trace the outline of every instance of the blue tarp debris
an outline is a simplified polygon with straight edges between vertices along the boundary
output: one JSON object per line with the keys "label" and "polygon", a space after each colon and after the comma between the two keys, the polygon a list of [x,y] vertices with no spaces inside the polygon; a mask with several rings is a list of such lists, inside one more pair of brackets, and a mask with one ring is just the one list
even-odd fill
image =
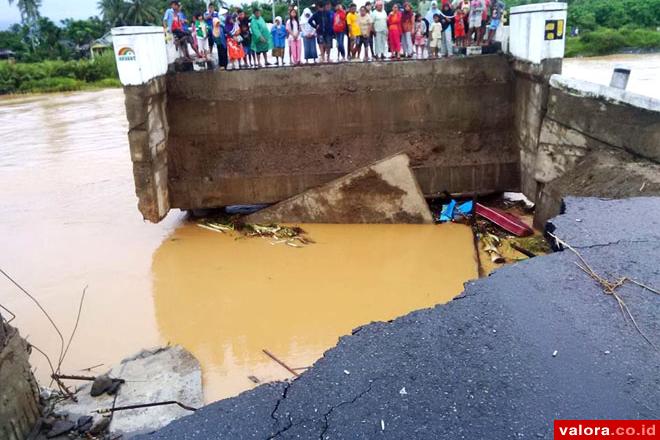
{"label": "blue tarp debris", "polygon": [[455,217],[460,216],[467,216],[472,214],[473,208],[473,201],[468,201],[463,203],[459,205],[456,201],[452,199],[447,205],[443,205],[438,221],[442,223],[445,222],[453,221]]}

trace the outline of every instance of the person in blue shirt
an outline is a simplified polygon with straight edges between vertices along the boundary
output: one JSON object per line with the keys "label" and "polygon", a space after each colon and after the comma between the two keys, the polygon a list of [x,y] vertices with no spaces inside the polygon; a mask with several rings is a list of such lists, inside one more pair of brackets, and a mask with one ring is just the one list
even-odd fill
{"label": "person in blue shirt", "polygon": [[[213,30],[213,18],[219,18],[219,14],[215,9],[215,5],[209,2],[207,11],[204,14],[204,20],[206,21],[208,30]],[[213,36],[211,32],[209,32],[209,45],[211,53],[213,52],[213,48],[215,45]]]}
{"label": "person in blue shirt", "polygon": [[272,56],[275,57],[277,65],[280,66],[280,60],[282,61],[282,65],[284,65],[283,56],[284,58],[285,43],[287,35],[286,27],[282,24],[282,20],[279,16],[275,18],[275,22],[271,30],[271,34],[273,43]]}

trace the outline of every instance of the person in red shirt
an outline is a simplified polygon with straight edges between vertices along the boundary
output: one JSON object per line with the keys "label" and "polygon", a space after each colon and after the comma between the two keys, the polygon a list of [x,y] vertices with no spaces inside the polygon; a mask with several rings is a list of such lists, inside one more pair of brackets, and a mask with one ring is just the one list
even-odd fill
{"label": "person in red shirt", "polygon": [[346,13],[342,4],[338,3],[335,8],[335,13],[333,19],[333,29],[337,43],[338,51],[342,61],[346,61],[346,53],[344,43],[346,35],[347,28],[346,17]]}

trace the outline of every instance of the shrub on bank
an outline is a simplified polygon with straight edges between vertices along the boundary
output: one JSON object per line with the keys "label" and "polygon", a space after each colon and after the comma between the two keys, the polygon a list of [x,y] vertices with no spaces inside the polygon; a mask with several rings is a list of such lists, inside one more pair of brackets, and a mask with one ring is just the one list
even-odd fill
{"label": "shrub on bank", "polygon": [[87,84],[102,84],[101,81],[107,80],[114,88],[118,76],[113,51],[107,51],[92,60],[81,60],[65,61],[57,60],[34,63],[22,63],[0,62],[0,94],[35,92],[79,90]]}
{"label": "shrub on bank", "polygon": [[591,32],[585,33],[578,38],[568,38],[566,46],[566,57],[581,56],[607,55],[620,52],[625,49],[660,50],[660,32],[649,29],[632,29],[626,28],[618,30],[602,28]]}

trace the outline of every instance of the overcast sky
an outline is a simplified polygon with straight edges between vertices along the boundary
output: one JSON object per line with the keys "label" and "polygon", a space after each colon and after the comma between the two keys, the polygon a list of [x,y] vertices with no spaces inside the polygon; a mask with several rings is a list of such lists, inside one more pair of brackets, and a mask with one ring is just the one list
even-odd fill
{"label": "overcast sky", "polygon": [[[48,17],[56,23],[65,18],[88,18],[89,16],[98,15],[97,0],[42,0],[42,6],[40,10],[42,15]],[[12,6],[9,5],[7,0],[0,0],[0,28],[5,29],[10,25],[20,21],[20,16],[15,0]]]}

